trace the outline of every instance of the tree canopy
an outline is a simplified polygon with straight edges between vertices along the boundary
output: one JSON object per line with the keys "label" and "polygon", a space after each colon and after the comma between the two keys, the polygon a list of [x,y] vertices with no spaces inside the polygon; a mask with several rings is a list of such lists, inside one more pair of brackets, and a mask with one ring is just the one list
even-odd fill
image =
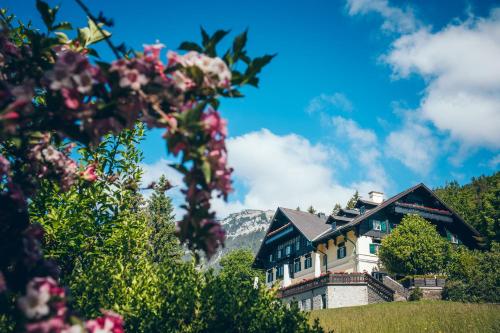
{"label": "tree canopy", "polygon": [[387,270],[392,273],[408,275],[409,274],[418,274],[439,273],[443,271],[449,248],[448,242],[442,237],[438,233],[435,226],[418,215],[406,215],[401,222],[387,237],[383,239],[379,252],[379,258]]}

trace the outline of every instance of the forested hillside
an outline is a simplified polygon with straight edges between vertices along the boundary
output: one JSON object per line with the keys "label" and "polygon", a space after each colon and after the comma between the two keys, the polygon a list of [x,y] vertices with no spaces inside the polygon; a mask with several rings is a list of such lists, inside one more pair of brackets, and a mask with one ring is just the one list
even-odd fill
{"label": "forested hillside", "polygon": [[487,246],[489,247],[492,241],[500,242],[500,172],[497,172],[490,176],[482,176],[472,179],[470,183],[461,186],[455,181],[448,183],[444,186],[435,189],[436,194],[441,198],[466,220],[469,223],[477,229],[486,239]]}

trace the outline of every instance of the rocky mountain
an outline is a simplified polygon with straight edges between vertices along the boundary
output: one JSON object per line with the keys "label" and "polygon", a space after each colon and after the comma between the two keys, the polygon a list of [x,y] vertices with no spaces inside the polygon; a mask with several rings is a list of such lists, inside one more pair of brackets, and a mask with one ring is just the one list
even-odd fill
{"label": "rocky mountain", "polygon": [[247,209],[240,212],[231,214],[220,221],[226,232],[226,239],[225,248],[221,249],[213,258],[210,262],[208,266],[217,266],[220,259],[225,253],[237,248],[249,248],[255,253],[256,253],[272,218],[275,211],[269,210],[268,211]]}

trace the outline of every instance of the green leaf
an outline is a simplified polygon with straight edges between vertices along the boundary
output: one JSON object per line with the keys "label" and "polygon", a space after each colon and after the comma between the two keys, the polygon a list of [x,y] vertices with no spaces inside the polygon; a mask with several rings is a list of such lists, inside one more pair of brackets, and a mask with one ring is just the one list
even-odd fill
{"label": "green leaf", "polygon": [[233,42],[233,54],[235,59],[238,59],[241,53],[245,46],[247,41],[247,37],[248,29],[241,33],[240,35],[236,36]]}
{"label": "green leaf", "polygon": [[70,22],[69,22],[63,21],[65,22],[61,22],[53,26],[52,30],[72,30],[73,28]]}
{"label": "green leaf", "polygon": [[191,51],[196,51],[201,53],[204,50],[198,44],[193,42],[189,42],[185,41],[184,43],[183,41],[179,47],[180,50]]}
{"label": "green leaf", "polygon": [[202,44],[205,48],[208,45],[210,38],[208,34],[203,28],[204,27],[200,27],[201,32],[202,36]]}
{"label": "green leaf", "polygon": [[53,22],[54,22],[54,16],[53,12],[45,1],[39,0],[37,0],[36,5],[37,9],[41,15],[44,23],[49,30],[51,30]]}
{"label": "green leaf", "polygon": [[57,35],[59,40],[61,43],[65,43],[69,41],[69,39],[67,35],[65,33],[61,32],[55,32],[55,35]]}
{"label": "green leaf", "polygon": [[204,177],[207,184],[210,183],[211,177],[211,167],[208,161],[204,160],[201,167],[201,171],[203,172]]}

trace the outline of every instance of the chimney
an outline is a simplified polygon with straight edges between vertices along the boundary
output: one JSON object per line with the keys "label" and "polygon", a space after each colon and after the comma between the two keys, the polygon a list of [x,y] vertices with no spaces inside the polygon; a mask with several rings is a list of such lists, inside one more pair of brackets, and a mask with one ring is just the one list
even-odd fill
{"label": "chimney", "polygon": [[368,192],[370,201],[374,202],[378,204],[382,203],[384,200],[383,192],[373,191],[370,192],[369,193]]}
{"label": "chimney", "polygon": [[317,215],[318,217],[323,219],[326,218],[326,214],[322,212],[321,212],[317,213]]}

